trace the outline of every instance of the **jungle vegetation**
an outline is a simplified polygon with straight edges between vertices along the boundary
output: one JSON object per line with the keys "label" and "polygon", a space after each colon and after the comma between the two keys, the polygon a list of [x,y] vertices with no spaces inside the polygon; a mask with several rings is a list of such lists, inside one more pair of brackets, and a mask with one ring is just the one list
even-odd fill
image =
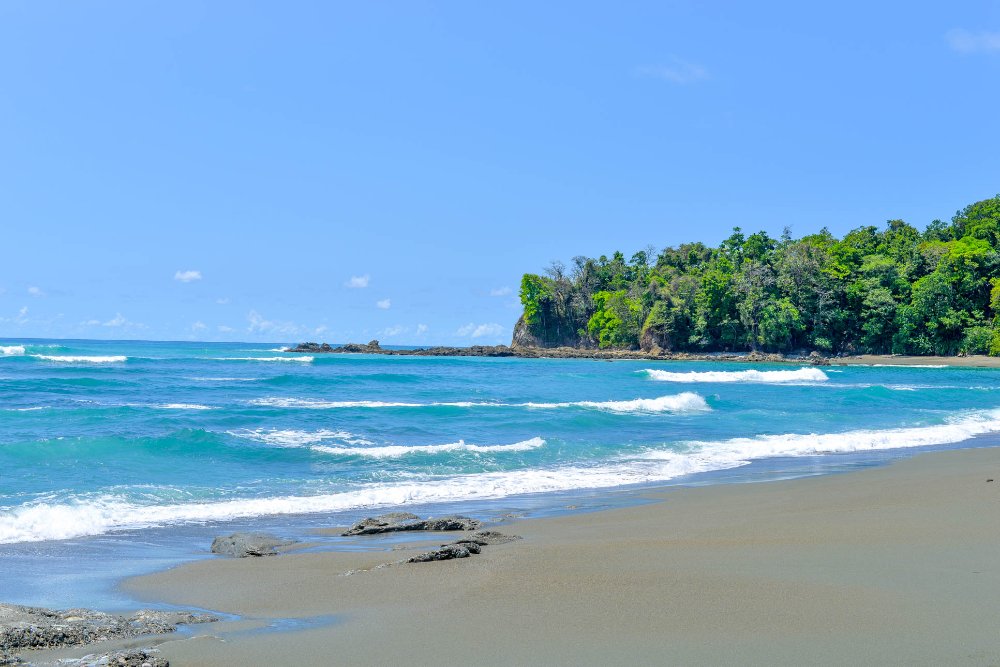
{"label": "jungle vegetation", "polygon": [[751,351],[940,355],[973,354],[1000,355],[1000,195],[958,210],[950,223],[934,220],[922,231],[901,220],[889,220],[884,227],[862,226],[838,239],[826,229],[794,240],[788,230],[777,240],[763,231],[747,235],[738,227],[716,248],[695,241],[656,252],[649,248],[627,257],[619,251],[609,256],[574,258],[570,267],[555,261],[543,275],[525,274],[521,280],[520,297],[524,310],[514,341],[538,345],[679,351]]}

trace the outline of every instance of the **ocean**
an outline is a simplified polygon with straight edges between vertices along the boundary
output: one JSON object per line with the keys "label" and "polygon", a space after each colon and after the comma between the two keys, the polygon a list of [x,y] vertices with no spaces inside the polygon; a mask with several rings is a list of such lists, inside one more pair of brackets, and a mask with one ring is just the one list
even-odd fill
{"label": "ocean", "polygon": [[314,548],[373,548],[362,541],[313,536],[312,528],[345,525],[365,515],[400,509],[426,514],[465,513],[488,519],[505,515],[582,511],[642,500],[634,491],[649,486],[741,483],[838,472],[883,463],[919,450],[994,445],[1000,428],[1000,370],[931,366],[807,366],[730,363],[288,354],[281,344],[9,339],[0,341],[0,601],[60,607],[88,606],[115,610],[137,605],[115,586],[120,578],[207,556],[212,536],[238,529],[262,529],[311,542]]}

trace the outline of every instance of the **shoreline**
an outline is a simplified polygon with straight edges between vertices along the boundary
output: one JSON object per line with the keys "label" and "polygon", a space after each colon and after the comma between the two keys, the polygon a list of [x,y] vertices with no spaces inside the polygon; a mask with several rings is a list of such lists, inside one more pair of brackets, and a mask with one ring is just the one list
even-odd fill
{"label": "shoreline", "polygon": [[1000,368],[1000,358],[983,355],[953,356],[878,355],[866,354],[842,356],[825,356],[817,352],[790,354],[755,352],[730,352],[700,353],[604,349],[588,349],[568,347],[547,348],[503,345],[458,347],[442,346],[407,349],[382,348],[378,340],[364,344],[349,343],[336,348],[327,344],[304,343],[294,347],[285,348],[284,352],[296,354],[373,354],[389,356],[450,357],[508,357],[530,359],[578,359],[611,361],[617,360],[672,361],[710,361],[744,363],[783,363],[799,365],[859,365],[912,366],[916,367],[937,366],[991,368]]}
{"label": "shoreline", "polygon": [[[139,598],[239,615],[241,620],[180,637],[156,638],[163,655],[174,664],[300,664],[431,663],[459,658],[485,664],[598,664],[622,660],[666,664],[872,664],[990,664],[1000,658],[1000,636],[996,632],[995,596],[1000,590],[999,538],[991,521],[1000,499],[1000,467],[1000,447],[924,453],[880,467],[841,474],[772,482],[644,491],[640,495],[652,502],[590,513],[511,521],[498,529],[525,537],[519,542],[486,548],[481,555],[444,562],[376,567],[461,536],[447,532],[381,551],[301,553],[261,559],[200,561],[126,581],[123,588]],[[287,632],[259,631],[282,620]]]}

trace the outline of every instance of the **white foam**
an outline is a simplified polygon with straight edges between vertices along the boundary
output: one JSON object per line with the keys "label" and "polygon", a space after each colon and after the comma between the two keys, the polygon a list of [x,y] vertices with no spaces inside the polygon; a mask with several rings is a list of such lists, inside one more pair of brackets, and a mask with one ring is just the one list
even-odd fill
{"label": "white foam", "polygon": [[11,346],[0,346],[0,356],[17,356],[25,354],[25,347],[22,345],[13,345]]}
{"label": "white foam", "polygon": [[200,404],[180,403],[168,403],[166,404],[159,404],[150,406],[159,409],[182,410],[211,410],[217,408]]}
{"label": "white foam", "polygon": [[542,438],[536,437],[528,440],[506,445],[484,445],[468,444],[461,440],[455,443],[435,445],[360,447],[342,447],[318,445],[311,448],[315,451],[337,455],[358,456],[380,458],[395,458],[413,454],[435,454],[460,451],[465,451],[477,453],[496,453],[528,451],[539,448],[546,444]]}
{"label": "white foam", "polygon": [[685,392],[680,394],[663,396],[649,399],[641,398],[632,400],[599,402],[587,401],[560,403],[526,403],[521,405],[528,407],[542,409],[548,409],[570,407],[579,407],[617,413],[660,413],[665,412],[678,413],[703,412],[712,410],[704,398],[694,392]]}
{"label": "white foam", "polygon": [[370,509],[462,500],[487,500],[528,493],[542,493],[584,488],[600,488],[662,480],[695,471],[683,460],[671,461],[647,461],[637,465],[613,464],[601,467],[565,467],[556,469],[474,474],[401,483],[378,483],[340,493],[309,496],[287,496],[199,503],[156,505],[138,505],[119,496],[108,495],[59,503],[43,502],[23,506],[0,514],[0,543],[24,542],[72,538],[106,533],[115,530],[228,520],[260,516],[330,512],[361,508]]}
{"label": "white foam", "polygon": [[14,408],[3,408],[4,411],[23,412],[27,412],[40,411],[46,409],[46,406],[32,406],[34,407]]}
{"label": "white foam", "polygon": [[620,413],[667,412],[678,413],[711,411],[705,399],[693,392],[685,392],[680,394],[648,399],[641,398],[632,400],[598,402],[594,401],[505,403],[491,402],[438,402],[426,403],[375,401],[329,401],[318,399],[309,399],[274,397],[252,399],[247,402],[251,405],[267,407],[317,409],[376,408],[477,407],[522,407],[538,409],[585,408]]}
{"label": "white foam", "polygon": [[297,514],[404,506],[412,504],[488,500],[529,493],[543,493],[666,481],[687,474],[738,467],[756,459],[778,456],[799,456],[957,443],[985,433],[1000,431],[1000,410],[966,416],[941,425],[880,430],[860,430],[841,433],[772,435],[711,442],[690,442],[681,450],[648,450],[631,457],[597,466],[577,466],[424,478],[409,477],[414,481],[376,483],[338,493],[309,496],[289,496],[196,503],[141,505],[114,494],[58,502],[37,502],[0,513],[0,543],[24,542],[70,538],[101,534],[114,530],[229,520],[259,516]]}
{"label": "white foam", "polygon": [[644,371],[651,379],[659,381],[689,383],[778,383],[801,382],[823,382],[830,378],[819,368],[804,367],[796,370],[759,371],[754,369],[739,371],[710,371],[672,372],[655,369],[645,369]]}
{"label": "white foam", "polygon": [[247,382],[260,381],[262,378],[223,377],[187,377],[186,380],[205,382]]}
{"label": "white foam", "polygon": [[[1000,409],[955,419],[948,423],[937,425],[877,430],[866,429],[835,433],[788,434],[766,435],[713,442],[693,441],[687,443],[689,455],[710,458],[715,461],[742,464],[754,459],[782,456],[803,456],[894,449],[959,443],[980,435],[1000,431]],[[676,456],[677,451],[651,451],[643,458],[660,458]]]}
{"label": "white foam", "polygon": [[296,356],[294,357],[232,357],[212,358],[212,360],[221,361],[243,361],[266,362],[292,362],[309,363],[314,360],[314,356]]}
{"label": "white foam", "polygon": [[366,445],[373,445],[373,442],[357,436],[347,431],[325,429],[313,431],[306,431],[290,429],[241,429],[243,430],[227,431],[228,434],[238,437],[257,441],[272,445],[283,447],[297,447],[308,446],[333,440],[349,444]]}
{"label": "white foam", "polygon": [[65,355],[49,355],[33,354],[32,357],[47,361],[67,363],[119,363],[127,361],[127,357],[122,355],[104,356]]}

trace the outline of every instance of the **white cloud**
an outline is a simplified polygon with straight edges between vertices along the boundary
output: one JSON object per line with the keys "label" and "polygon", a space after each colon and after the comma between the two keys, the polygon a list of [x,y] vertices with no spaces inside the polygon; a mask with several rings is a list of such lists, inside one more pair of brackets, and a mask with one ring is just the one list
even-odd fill
{"label": "white cloud", "polygon": [[230,298],[228,297],[220,297],[222,298],[217,298],[215,302],[219,305],[226,305],[230,303]]}
{"label": "white cloud", "polygon": [[370,279],[370,275],[366,274],[362,276],[352,276],[345,284],[346,287],[355,289],[368,287]]}
{"label": "white cloud", "polygon": [[416,333],[417,335],[421,335],[427,332],[429,327],[425,324],[418,324],[416,328]]}
{"label": "white cloud", "polygon": [[188,283],[194,281],[202,280],[202,273],[198,270],[183,270],[185,271],[178,270],[174,276],[174,280],[176,280],[184,283]]}
{"label": "white cloud", "polygon": [[281,322],[268,320],[255,310],[251,310],[247,317],[249,324],[247,331],[253,334],[273,334],[285,336],[297,336],[302,334],[303,332],[308,333],[308,329],[290,321]]}
{"label": "white cloud", "polygon": [[219,325],[218,324],[217,329],[220,333],[231,333],[235,332],[235,329],[231,327],[224,325]]}
{"label": "white cloud", "polygon": [[501,297],[509,295],[512,293],[512,288],[505,286],[500,288],[490,289],[490,297]]}
{"label": "white cloud", "polygon": [[951,48],[960,53],[1000,53],[1000,32],[981,31],[977,32],[961,29],[952,29],[945,34],[945,38]]}
{"label": "white cloud", "polygon": [[36,286],[30,286],[26,289],[28,294],[33,297],[43,297],[47,294],[40,288]]}
{"label": "white cloud", "polygon": [[23,307],[19,309],[17,317],[15,319],[16,324],[23,324],[27,321],[27,317],[29,310],[27,306],[23,306]]}
{"label": "white cloud", "polygon": [[494,323],[486,323],[480,324],[470,323],[459,328],[456,332],[458,336],[475,338],[488,337],[500,337],[504,332],[504,326]]}
{"label": "white cloud", "polygon": [[408,327],[400,325],[394,325],[386,328],[378,332],[380,336],[387,337],[394,337],[404,333],[408,331]]}
{"label": "white cloud", "polygon": [[109,320],[102,323],[102,326],[109,327],[121,327],[129,324],[126,318],[120,313],[116,313],[115,317]]}
{"label": "white cloud", "polygon": [[391,306],[391,301],[389,298],[385,298],[376,302],[376,306],[380,309],[389,309]]}
{"label": "white cloud", "polygon": [[100,320],[94,319],[91,319],[84,321],[80,324],[87,326],[97,326],[101,324]]}
{"label": "white cloud", "polygon": [[707,79],[709,75],[707,69],[700,65],[683,60],[673,55],[666,64],[638,66],[634,71],[636,76],[644,78],[653,78],[676,84],[688,84]]}
{"label": "white cloud", "polygon": [[207,327],[204,323],[200,321],[195,321],[191,326],[191,330],[196,332],[201,331],[207,329]]}

